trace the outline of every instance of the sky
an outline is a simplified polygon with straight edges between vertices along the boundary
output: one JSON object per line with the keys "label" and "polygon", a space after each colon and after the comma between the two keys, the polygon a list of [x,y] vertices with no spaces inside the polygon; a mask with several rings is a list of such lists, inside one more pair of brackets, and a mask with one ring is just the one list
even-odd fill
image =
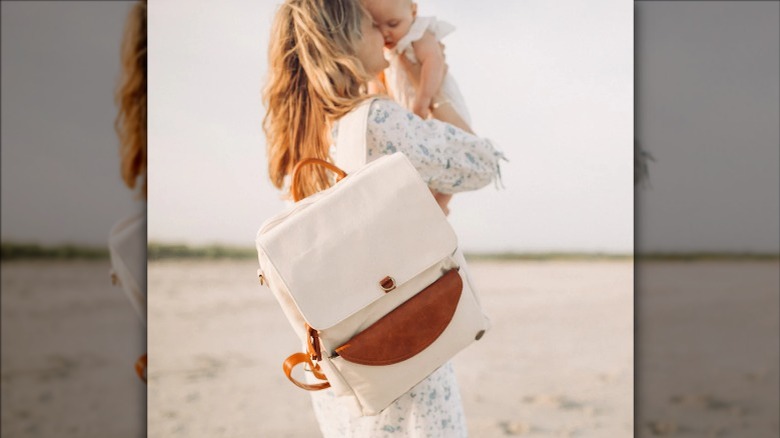
{"label": "sky", "polygon": [[[457,30],[445,40],[449,70],[461,88],[472,115],[474,131],[495,141],[511,161],[501,164],[505,189],[487,188],[454,196],[449,217],[464,249],[471,251],[586,251],[631,252],[633,245],[633,126],[633,9],[630,2],[608,0],[591,2],[565,1],[501,2],[502,7],[486,7],[485,2],[420,1],[419,15],[434,15],[455,25]],[[225,242],[251,246],[261,222],[285,208],[267,176],[261,94],[267,68],[267,49],[274,2],[179,0],[153,3],[150,7],[150,183],[156,187],[149,195],[149,239],[193,243]]]}
{"label": "sky", "polygon": [[[777,251],[779,211],[778,58],[780,4],[772,2],[637,2],[635,22],[633,3],[618,0],[480,2],[433,0],[419,2],[420,13],[449,21],[458,29],[445,40],[448,64],[469,105],[475,132],[495,141],[511,159],[501,164],[505,190],[491,187],[454,196],[450,219],[467,251],[584,251],[630,252],[634,243],[633,137],[634,74],[637,78],[637,137],[656,160],[650,164],[651,185],[636,192],[639,248],[654,251]],[[150,5],[149,124],[150,163],[149,238],[161,242],[216,243],[251,246],[261,222],[285,208],[267,177],[263,138],[261,90],[265,77],[269,28],[276,1],[167,0]],[[143,207],[119,179],[113,93],[119,74],[119,45],[130,2],[46,2],[2,1],[2,240],[104,244],[112,224]],[[637,23],[637,68],[634,73],[633,25]]]}
{"label": "sky", "polygon": [[0,5],[2,16],[2,240],[56,244],[69,243],[105,245],[111,225],[144,207],[123,184],[119,174],[118,141],[112,125],[117,112],[112,96],[120,73],[119,45],[126,15],[132,2],[17,2],[4,0]]}
{"label": "sky", "polygon": [[637,243],[639,251],[655,252],[677,250],[752,252],[780,252],[780,44],[780,2],[637,2],[637,61],[639,77],[637,91],[637,137],[657,161],[650,163],[651,186],[637,195],[638,232]]}

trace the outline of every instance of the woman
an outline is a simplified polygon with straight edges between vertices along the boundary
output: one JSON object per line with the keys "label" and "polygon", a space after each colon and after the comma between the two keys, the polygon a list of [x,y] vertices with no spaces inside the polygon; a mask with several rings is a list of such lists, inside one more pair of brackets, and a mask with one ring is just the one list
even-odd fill
{"label": "woman", "polygon": [[[147,112],[147,75],[146,66],[147,44],[147,0],[141,0],[134,5],[128,15],[121,47],[121,78],[116,90],[115,99],[119,109],[115,122],[115,128],[119,138],[120,172],[124,184],[145,201],[147,196],[147,141],[146,134]],[[146,322],[146,214],[144,204],[144,209],[118,222],[112,227],[109,237],[109,249],[112,265],[111,278],[113,284],[122,287],[142,321]],[[136,372],[142,380],[146,381],[147,357],[145,353],[136,362]]]}
{"label": "woman", "polygon": [[121,171],[122,179],[129,189],[134,190],[138,189],[139,179],[143,180],[139,195],[145,199],[147,190],[146,177],[146,104],[147,84],[146,80],[147,28],[147,1],[141,0],[133,6],[128,16],[121,49],[122,77],[115,96],[119,109],[115,122],[115,128],[120,140]]}
{"label": "woman", "polygon": [[[264,122],[270,177],[275,186],[289,192],[288,178],[297,162],[309,157],[331,160],[333,142],[338,136],[338,120],[366,99],[376,98],[367,94],[367,84],[388,65],[383,55],[383,37],[358,0],[288,0],[277,10],[269,48],[269,79],[263,94],[267,112]],[[380,98],[371,102],[367,130],[367,161],[398,151],[406,155],[435,194],[444,209],[452,193],[481,188],[498,178],[498,160],[503,157],[488,140],[477,137],[447,102],[437,95],[431,106],[431,113],[435,120],[423,120],[388,99]],[[451,364],[447,363],[376,416],[354,418],[329,389],[312,393],[315,415],[325,437],[373,437],[391,433],[395,436],[466,436],[467,432],[461,400]],[[329,187],[332,183],[325,170],[311,167],[298,181],[305,196]],[[408,65],[410,77],[419,81],[419,71]]]}

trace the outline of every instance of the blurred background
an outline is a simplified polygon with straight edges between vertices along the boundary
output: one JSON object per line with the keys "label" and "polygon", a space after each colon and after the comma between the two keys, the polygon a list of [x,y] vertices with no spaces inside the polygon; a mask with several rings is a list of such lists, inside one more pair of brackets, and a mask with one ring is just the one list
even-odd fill
{"label": "blurred background", "polygon": [[[475,132],[493,140],[511,161],[500,163],[504,190],[492,186],[453,197],[449,218],[470,261],[470,271],[493,326],[492,333],[454,359],[471,436],[629,436],[633,429],[633,154],[633,4],[621,0],[483,3],[464,1],[425,0],[418,3],[419,15],[434,15],[455,25],[457,30],[445,38],[447,63],[469,106]],[[267,176],[261,95],[266,76],[269,29],[278,2],[175,0],[150,4],[149,236],[149,434],[156,436],[316,436],[318,431],[307,393],[291,385],[280,371],[281,360],[301,347],[270,292],[257,284],[254,238],[262,222],[286,208]]]}
{"label": "blurred background", "polygon": [[47,2],[3,1],[2,6],[2,240],[57,245],[70,243],[88,246],[105,245],[110,228],[117,220],[139,210],[139,202],[124,185],[119,174],[119,145],[113,124],[117,113],[113,95],[120,75],[119,49],[127,14],[134,2]]}
{"label": "blurred background", "polygon": [[[483,350],[471,351],[457,363],[475,436],[629,436],[632,428],[636,436],[778,437],[779,202],[780,3],[772,1],[635,2],[633,8],[623,2],[503,2],[492,9],[473,2],[421,1],[420,12],[449,20],[458,30],[447,38],[447,60],[471,108],[475,131],[498,142],[511,161],[502,165],[505,190],[487,189],[453,198],[451,220],[470,254],[514,253],[518,261],[472,261],[497,329],[482,348],[503,348],[507,336],[521,341],[501,365],[503,380],[482,365]],[[144,326],[120,289],[110,284],[106,243],[110,226],[144,207],[120,181],[113,95],[119,75],[119,46],[131,2],[1,1],[2,22],[2,290],[2,436],[143,436],[146,428],[146,390],[131,367],[146,347]],[[283,208],[265,174],[260,95],[273,2],[165,2],[153,4],[152,116],[149,126],[152,145],[149,236],[155,243],[149,277],[159,298],[149,317],[162,323],[153,333],[159,372],[150,378],[177,390],[157,393],[156,405],[178,408],[149,410],[159,436],[257,436],[257,430],[272,430],[279,436],[311,436],[313,417],[285,417],[292,409],[308,409],[307,397],[281,378],[278,361],[296,345],[276,303],[255,283],[252,241],[261,222]],[[648,182],[633,191],[633,139],[650,154]],[[183,245],[237,246],[233,252],[215,246],[198,254],[213,257],[197,261],[162,256],[197,254]],[[498,394],[512,384],[519,389],[511,400],[484,394]],[[259,394],[284,394],[284,401],[268,406]],[[577,257],[544,261],[544,253],[578,253]],[[635,417],[627,401],[636,387]]]}
{"label": "blurred background", "polygon": [[[490,6],[468,1],[425,0],[419,3],[419,15],[434,15],[455,25],[457,30],[445,39],[448,68],[459,84],[472,114],[474,131],[495,141],[511,161],[502,163],[503,191],[490,186],[476,192],[458,194],[452,199],[450,219],[467,253],[521,253],[562,252],[631,254],[633,247],[633,54],[631,4],[619,1],[577,2],[503,2]],[[267,177],[261,94],[267,68],[267,49],[270,26],[277,2],[201,1],[164,1],[152,5],[150,68],[150,176],[157,188],[149,194],[149,240],[157,243],[224,244],[253,248],[255,235],[262,222],[285,208],[279,194]]]}
{"label": "blurred background", "polygon": [[636,138],[656,160],[650,162],[650,184],[637,195],[637,250],[643,253],[695,252],[756,253],[777,253],[780,242],[780,139],[778,125],[780,86],[778,64],[778,2],[655,2],[636,2]]}
{"label": "blurred background", "polygon": [[635,307],[636,436],[780,437],[780,238],[780,1],[725,2],[717,1],[635,1],[636,44],[636,136],[641,146],[655,158],[648,163],[650,181],[636,192]]}
{"label": "blurred background", "polygon": [[120,46],[128,13],[134,2],[2,1],[2,177],[2,343],[1,437],[145,437],[145,388],[133,366],[146,347],[145,327],[121,287],[112,285],[107,244],[111,227],[120,220],[143,212],[143,202],[123,184],[120,174],[119,143],[113,124],[117,113],[113,95],[120,78]]}

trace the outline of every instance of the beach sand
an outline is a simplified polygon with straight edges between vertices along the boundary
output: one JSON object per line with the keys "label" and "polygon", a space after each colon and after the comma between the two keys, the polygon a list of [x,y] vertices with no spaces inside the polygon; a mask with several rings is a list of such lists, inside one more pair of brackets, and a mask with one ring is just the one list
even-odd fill
{"label": "beach sand", "polygon": [[93,437],[145,437],[145,387],[134,371],[134,363],[144,351],[144,326],[122,291],[110,283],[110,262],[104,261],[2,261],[2,423],[0,437]]}
{"label": "beach sand", "polygon": [[724,261],[699,262],[657,262],[643,263],[637,279],[637,322],[636,380],[639,436],[780,438],[778,420],[780,413],[780,265],[777,261]]}
{"label": "beach sand", "polygon": [[[454,358],[471,437],[630,437],[634,430],[634,361],[637,365],[637,437],[778,437],[778,262],[647,262],[639,269],[637,305],[638,345],[634,360],[633,327],[634,303],[632,261],[585,261],[471,262],[471,272],[494,328],[484,337]],[[280,363],[300,345],[269,290],[257,284],[255,261],[154,261],[149,265],[150,379],[148,402],[149,437],[312,437],[318,434],[307,393],[285,380]],[[143,353],[143,326],[122,292],[109,284],[107,261],[2,262],[2,437],[144,437],[144,387],[131,368],[138,354]]]}
{"label": "beach sand", "polygon": [[[628,437],[633,431],[633,266],[631,261],[589,261],[527,262],[473,262],[470,270],[487,314],[491,317],[493,327],[484,338],[457,355],[454,360],[471,436],[561,436]],[[226,437],[312,437],[318,432],[307,393],[288,382],[280,369],[283,359],[300,346],[270,291],[256,282],[256,262],[214,261],[210,262],[164,261],[149,264],[149,285],[157,294],[149,300],[150,355],[149,436]]]}

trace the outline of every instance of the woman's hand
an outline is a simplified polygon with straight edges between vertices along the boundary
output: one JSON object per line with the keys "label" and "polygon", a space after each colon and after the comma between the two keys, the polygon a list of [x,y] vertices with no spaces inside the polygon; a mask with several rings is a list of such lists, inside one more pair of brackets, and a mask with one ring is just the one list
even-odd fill
{"label": "woman's hand", "polygon": [[438,192],[432,189],[430,189],[436,201],[446,216],[449,214],[449,210],[448,205],[453,195],[451,194],[446,194]]}

